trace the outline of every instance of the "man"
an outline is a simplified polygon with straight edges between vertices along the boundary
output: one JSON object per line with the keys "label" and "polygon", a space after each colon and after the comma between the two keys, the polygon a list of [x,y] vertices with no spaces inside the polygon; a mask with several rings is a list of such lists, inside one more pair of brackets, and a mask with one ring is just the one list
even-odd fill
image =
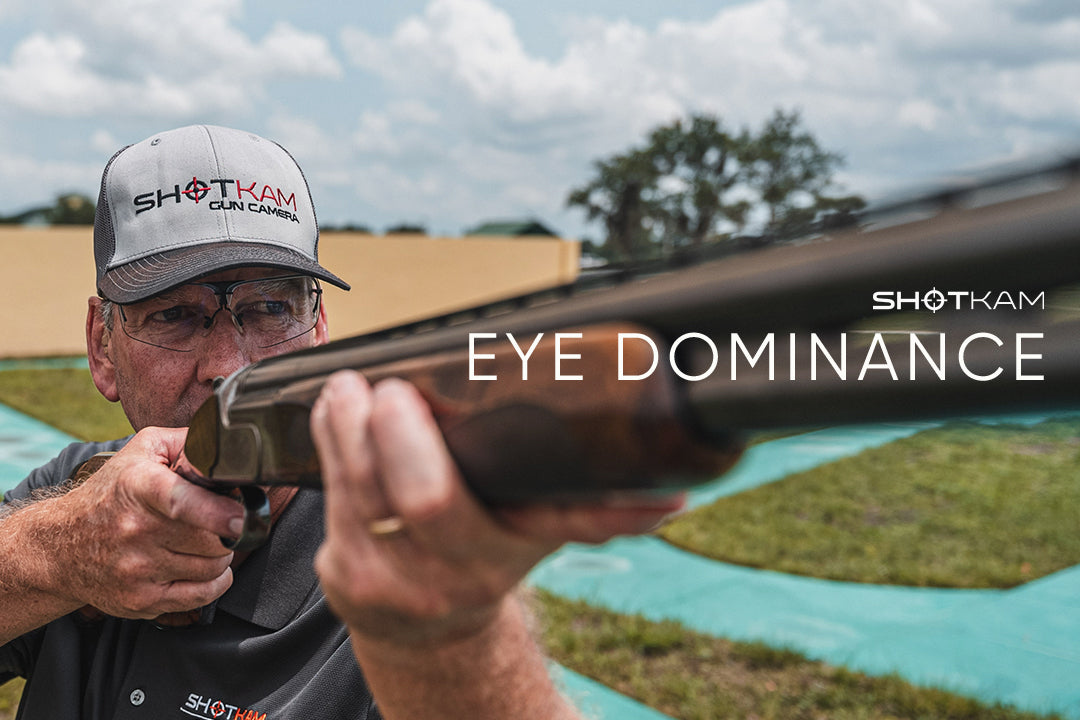
{"label": "man", "polygon": [[[331,376],[312,412],[311,428],[324,474],[325,492],[276,488],[270,495],[274,526],[268,543],[249,554],[229,551],[221,540],[240,535],[241,507],[172,473],[193,412],[210,396],[214,381],[266,356],[327,342],[327,319],[318,281],[348,286],[318,263],[315,215],[305,180],[292,158],[276,144],[241,131],[199,125],[162,133],[116,153],[104,171],[94,235],[99,295],[89,300],[86,327],[89,364],[95,384],[107,399],[120,402],[137,432],[130,440],[71,446],[7,495],[0,546],[0,678],[27,676],[20,718],[200,717],[215,720],[302,718],[560,718],[577,716],[552,686],[513,589],[535,562],[567,540],[592,542],[649,528],[682,502],[678,497],[632,507],[538,507],[495,514],[478,504],[465,488],[424,401],[409,384],[389,380],[372,389],[356,372]],[[66,480],[100,450],[119,450],[81,482]]]}

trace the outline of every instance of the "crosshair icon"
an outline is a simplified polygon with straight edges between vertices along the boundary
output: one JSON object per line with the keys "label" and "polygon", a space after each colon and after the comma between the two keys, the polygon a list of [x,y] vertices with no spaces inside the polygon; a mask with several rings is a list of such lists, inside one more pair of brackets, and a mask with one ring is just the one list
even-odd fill
{"label": "crosshair icon", "polygon": [[923,305],[933,313],[935,313],[943,308],[946,302],[944,294],[935,288],[933,288],[923,296]]}
{"label": "crosshair icon", "polygon": [[193,199],[197,203],[209,193],[209,185],[199,180],[193,176],[191,183],[189,183],[183,191],[184,194]]}

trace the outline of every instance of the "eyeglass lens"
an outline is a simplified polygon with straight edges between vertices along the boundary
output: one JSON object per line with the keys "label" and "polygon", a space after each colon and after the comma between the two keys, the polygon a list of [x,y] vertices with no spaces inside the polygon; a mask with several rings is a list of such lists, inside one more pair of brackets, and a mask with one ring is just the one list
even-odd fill
{"label": "eyeglass lens", "polygon": [[124,331],[135,340],[164,348],[182,351],[193,350],[201,338],[212,332],[214,322],[231,319],[240,333],[259,347],[268,347],[286,342],[310,331],[316,325],[321,291],[316,280],[306,276],[289,276],[231,283],[189,283],[145,301],[120,308]]}

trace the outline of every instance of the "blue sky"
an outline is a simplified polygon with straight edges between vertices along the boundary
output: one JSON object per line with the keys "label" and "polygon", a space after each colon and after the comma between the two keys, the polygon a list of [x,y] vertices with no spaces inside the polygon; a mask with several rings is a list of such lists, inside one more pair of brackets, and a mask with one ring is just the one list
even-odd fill
{"label": "blue sky", "polygon": [[95,193],[100,171],[113,150],[163,129],[199,122],[238,126],[278,140],[294,153],[309,176],[320,217],[326,223],[357,222],[381,230],[397,222],[423,223],[434,233],[454,235],[487,218],[537,217],[568,236],[599,236],[600,230],[563,205],[570,189],[588,180],[592,161],[639,143],[650,128],[697,111],[718,114],[729,128],[758,127],[776,107],[796,108],[825,147],[842,153],[847,161],[839,177],[848,191],[878,196],[953,172],[1020,158],[1080,151],[1080,6],[1072,0],[861,0],[599,1],[406,0],[393,3],[309,3],[231,0],[97,0],[0,1],[0,214],[48,202],[60,191]]}

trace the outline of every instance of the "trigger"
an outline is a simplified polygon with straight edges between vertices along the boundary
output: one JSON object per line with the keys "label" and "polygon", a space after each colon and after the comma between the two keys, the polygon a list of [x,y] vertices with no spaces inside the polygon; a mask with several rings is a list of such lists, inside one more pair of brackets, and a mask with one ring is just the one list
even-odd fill
{"label": "trigger", "polygon": [[261,545],[268,537],[271,525],[271,517],[269,500],[265,492],[257,486],[242,486],[237,488],[241,495],[240,501],[244,508],[244,525],[240,537],[235,539],[221,538],[222,544],[227,548],[237,552],[253,550]]}

